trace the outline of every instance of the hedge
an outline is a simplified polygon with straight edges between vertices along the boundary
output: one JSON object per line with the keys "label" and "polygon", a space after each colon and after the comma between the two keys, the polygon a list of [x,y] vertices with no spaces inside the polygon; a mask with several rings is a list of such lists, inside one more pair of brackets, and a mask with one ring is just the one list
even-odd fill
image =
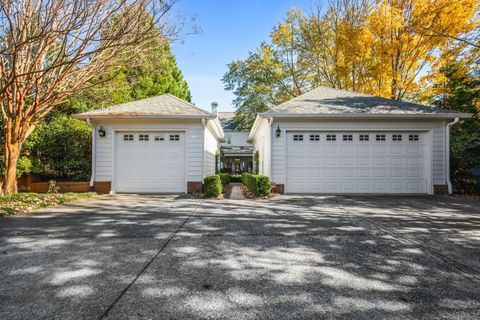
{"label": "hedge", "polygon": [[230,178],[230,182],[235,183],[241,183],[242,181],[241,176],[239,175],[231,175]]}
{"label": "hedge", "polygon": [[217,197],[221,195],[223,190],[222,183],[222,182],[219,175],[212,175],[204,178],[204,195],[207,197]]}
{"label": "hedge", "polygon": [[269,194],[271,190],[271,186],[269,178],[267,176],[250,174],[251,173],[243,173],[242,176],[242,184],[246,186],[248,190],[257,196],[265,196]]}
{"label": "hedge", "polygon": [[216,174],[220,177],[223,187],[224,187],[230,183],[231,181],[231,177],[229,173],[220,173]]}

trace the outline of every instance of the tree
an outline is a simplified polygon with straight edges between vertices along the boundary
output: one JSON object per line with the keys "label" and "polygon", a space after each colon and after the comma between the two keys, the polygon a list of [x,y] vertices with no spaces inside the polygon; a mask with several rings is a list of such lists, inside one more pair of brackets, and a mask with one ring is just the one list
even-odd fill
{"label": "tree", "polygon": [[451,109],[456,111],[472,113],[473,117],[469,119],[464,119],[452,127],[450,144],[452,161],[451,162],[452,181],[456,192],[470,194],[476,192],[475,182],[470,171],[475,166],[480,166],[480,73],[472,71],[470,67],[461,60],[459,61],[453,61],[441,68],[439,72],[442,76],[436,77],[437,81],[433,86],[435,90],[432,93],[432,98],[431,103],[439,107]]}
{"label": "tree", "polygon": [[[223,79],[227,90],[232,90],[236,96],[234,103],[237,109],[237,118],[245,128],[252,124],[255,114],[320,85],[341,89],[360,92],[393,99],[419,101],[427,79],[436,73],[449,60],[447,56],[455,56],[477,38],[479,6],[477,0],[414,0],[331,0],[324,12],[319,4],[313,13],[304,13],[293,9],[271,34],[269,43],[264,43],[244,60],[237,60],[228,65],[228,70]],[[478,55],[472,54],[473,59],[478,60]]]}
{"label": "tree", "polygon": [[[62,103],[70,95],[92,84],[91,80],[111,67],[128,58],[133,64],[137,55],[148,48],[140,46],[150,35],[150,30],[156,25],[160,24],[164,16],[171,8],[175,1],[133,0],[110,1],[106,0],[62,0],[54,1],[32,0],[7,0],[0,2],[0,102],[4,143],[4,151],[5,173],[2,185],[2,193],[9,194],[16,192],[16,169],[22,146],[24,142],[43,118],[54,108]],[[164,21],[159,30],[166,32],[172,31]]]}

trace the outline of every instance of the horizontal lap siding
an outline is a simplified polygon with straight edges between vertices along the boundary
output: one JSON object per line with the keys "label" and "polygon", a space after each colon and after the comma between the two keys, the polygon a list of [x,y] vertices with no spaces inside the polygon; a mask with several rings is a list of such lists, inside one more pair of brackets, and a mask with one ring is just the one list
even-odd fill
{"label": "horizontal lap siding", "polygon": [[187,130],[187,181],[201,181],[203,177],[204,128],[198,120],[198,124],[194,124],[190,123],[186,124],[152,123],[137,123],[133,124],[127,123],[101,123],[96,125],[97,129],[101,124],[106,132],[106,136],[102,138],[98,137],[98,133],[96,132],[97,136],[96,141],[96,172],[95,181],[112,181],[113,155],[113,141],[114,131],[129,130],[147,131],[152,130]]}
{"label": "horizontal lap siding", "polygon": [[445,163],[446,156],[445,125],[440,126],[436,127],[432,130],[433,136],[433,184],[445,184],[446,180]]}
{"label": "horizontal lap siding", "polygon": [[[327,121],[305,122],[296,121],[296,122],[279,121],[275,120],[271,127],[272,141],[272,181],[281,184],[285,183],[286,170],[285,163],[285,155],[286,151],[285,144],[285,130],[295,129],[316,130],[341,130],[345,131],[352,130],[376,130],[380,131],[385,130],[412,130],[419,129],[432,131],[432,156],[433,184],[445,184],[445,125],[443,121],[385,121],[337,121],[331,120]],[[278,139],[275,135],[275,131],[278,125],[282,131],[282,135]]]}
{"label": "horizontal lap siding", "polygon": [[208,128],[205,128],[205,132],[206,154],[205,156],[206,160],[206,168],[205,175],[210,175],[215,174],[215,155],[217,151],[218,147],[218,143],[216,138],[213,135]]}
{"label": "horizontal lap siding", "polygon": [[259,152],[259,174],[266,175],[271,177],[271,159],[272,161],[271,152],[271,144],[270,137],[271,139],[270,127],[266,119],[261,119],[261,122],[258,128],[254,138],[254,150]]}

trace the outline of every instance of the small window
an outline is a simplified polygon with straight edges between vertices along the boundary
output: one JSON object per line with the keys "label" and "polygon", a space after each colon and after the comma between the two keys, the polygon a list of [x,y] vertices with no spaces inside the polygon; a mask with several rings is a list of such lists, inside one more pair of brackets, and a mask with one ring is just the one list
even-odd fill
{"label": "small window", "polygon": [[386,139],[386,138],[385,134],[377,134],[376,137],[376,141],[385,141]]}
{"label": "small window", "polygon": [[303,141],[303,135],[294,135],[293,138],[294,141]]}
{"label": "small window", "polygon": [[147,134],[140,134],[139,137],[139,141],[149,141],[149,135]]}
{"label": "small window", "polygon": [[134,139],[133,135],[131,134],[124,134],[123,137],[123,141],[133,141]]}
{"label": "small window", "polygon": [[402,135],[400,134],[393,134],[392,137],[392,141],[402,141]]}
{"label": "small window", "polygon": [[170,135],[170,141],[178,141],[180,140],[180,136],[177,134],[173,134],[175,135]]}
{"label": "small window", "polygon": [[369,141],[369,135],[367,134],[360,134],[359,136],[359,140],[362,141]]}
{"label": "small window", "polygon": [[343,141],[351,141],[353,140],[353,136],[349,134],[347,135],[344,134],[343,137]]}
{"label": "small window", "polygon": [[318,134],[313,134],[311,135],[310,136],[310,141],[319,141],[320,139],[320,135]]}
{"label": "small window", "polygon": [[327,134],[326,136],[326,140],[329,141],[336,141],[336,135],[334,134]]}
{"label": "small window", "polygon": [[164,137],[162,136],[155,136],[154,139],[154,141],[164,141]]}
{"label": "small window", "polygon": [[410,134],[409,137],[409,141],[419,141],[419,135],[417,134]]}

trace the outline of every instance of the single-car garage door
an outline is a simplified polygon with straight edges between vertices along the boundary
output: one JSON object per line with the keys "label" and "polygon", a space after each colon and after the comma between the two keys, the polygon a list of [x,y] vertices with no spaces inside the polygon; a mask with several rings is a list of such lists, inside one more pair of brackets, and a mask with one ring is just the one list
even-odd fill
{"label": "single-car garage door", "polygon": [[115,139],[115,168],[114,177],[115,191],[129,193],[177,193],[186,191],[185,174],[186,170],[185,157],[186,153],[185,132],[147,132],[117,132]]}
{"label": "single-car garage door", "polygon": [[427,133],[417,132],[308,132],[287,132],[286,179],[286,192],[291,193],[428,193],[428,176]]}

